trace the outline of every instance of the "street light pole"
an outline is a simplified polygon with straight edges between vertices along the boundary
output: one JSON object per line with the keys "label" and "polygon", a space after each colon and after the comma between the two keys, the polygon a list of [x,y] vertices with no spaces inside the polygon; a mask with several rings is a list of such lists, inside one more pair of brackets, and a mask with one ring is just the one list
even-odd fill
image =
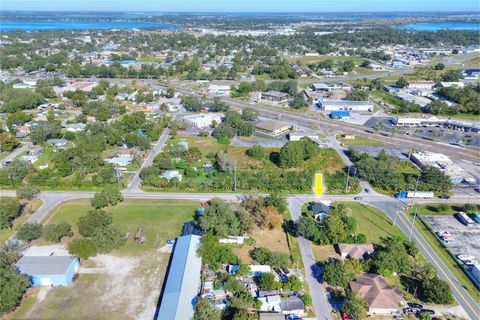
{"label": "street light pole", "polygon": [[396,226],[396,222],[398,214],[399,209],[400,201],[398,201],[397,206],[395,212],[394,220],[393,222],[393,226]]}
{"label": "street light pole", "polygon": [[348,191],[349,179],[350,168],[350,165],[348,165],[347,168],[347,177],[346,182],[345,193],[349,192]]}
{"label": "street light pole", "polygon": [[417,191],[418,187],[419,179],[420,179],[420,175],[418,175],[416,180],[415,187],[411,203],[410,207],[413,207],[415,198],[416,196]]}
{"label": "street light pole", "polygon": [[416,220],[418,213],[418,209],[416,209],[414,215],[412,223],[409,234],[408,240],[411,240],[412,232],[413,232],[414,224]]}

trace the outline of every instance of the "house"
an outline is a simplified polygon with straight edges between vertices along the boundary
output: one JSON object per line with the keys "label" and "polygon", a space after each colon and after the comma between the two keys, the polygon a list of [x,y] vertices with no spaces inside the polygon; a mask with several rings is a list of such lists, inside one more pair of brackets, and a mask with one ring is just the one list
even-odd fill
{"label": "house", "polygon": [[314,216],[316,220],[322,220],[329,214],[331,210],[330,206],[327,205],[323,203],[315,203],[310,207]]}
{"label": "house", "polygon": [[342,258],[354,259],[358,259],[359,260],[367,257],[370,255],[374,252],[374,246],[371,244],[350,244],[340,243],[336,245],[337,252],[341,255]]}
{"label": "house", "polygon": [[317,103],[318,107],[322,110],[327,111],[339,111],[343,110],[352,111],[371,111],[374,109],[372,104],[368,101],[360,101],[338,100],[322,100]]}
{"label": "house", "polygon": [[31,128],[30,126],[18,126],[15,128],[16,132],[16,137],[19,138],[24,138],[28,136],[30,134]]}
{"label": "house", "polygon": [[281,305],[281,297],[278,295],[274,295],[270,296],[267,296],[258,298],[258,300],[262,302],[262,303],[259,310],[264,312],[268,311],[273,312],[280,312],[281,310],[280,303]]}
{"label": "house", "polygon": [[290,296],[292,297],[285,298],[281,298],[281,304],[280,302],[281,312],[284,314],[293,314],[300,315],[304,314],[304,304],[300,297],[294,296]]}
{"label": "house", "polygon": [[218,96],[229,96],[230,94],[230,86],[228,85],[217,85],[213,84],[208,87],[207,92],[208,94]]}
{"label": "house", "polygon": [[87,124],[81,123],[75,123],[71,124],[67,124],[65,127],[66,131],[71,132],[81,132],[85,129],[86,125]]}
{"label": "house", "polygon": [[160,174],[161,179],[162,178],[164,178],[170,181],[175,178],[179,181],[182,181],[182,174],[177,170],[167,170]]}
{"label": "house", "polygon": [[17,270],[22,274],[28,275],[33,286],[49,285],[62,286],[67,286],[73,282],[74,276],[80,265],[80,262],[78,258],[73,256],[23,256],[16,264]]}
{"label": "house", "polygon": [[323,83],[316,83],[311,86],[311,87],[313,91],[323,91],[327,92],[331,89],[330,88],[327,84]]}
{"label": "house", "polygon": [[180,236],[176,241],[162,297],[157,315],[155,320],[176,319],[180,319],[185,320],[194,319],[194,306],[200,285],[201,271],[202,262],[196,251],[200,244],[200,236],[194,235]]}
{"label": "house", "polygon": [[206,128],[212,126],[216,123],[217,124],[221,123],[223,115],[218,114],[214,114],[208,113],[210,114],[201,114],[189,115],[184,117],[183,120],[187,125],[197,128],[201,129],[202,128]]}
{"label": "house", "polygon": [[257,122],[256,121],[255,126],[256,130],[262,133],[275,137],[288,132],[292,126],[290,123],[272,120],[261,120]]}
{"label": "house", "polygon": [[65,147],[68,142],[68,140],[64,139],[48,139],[46,142],[46,143],[55,147]]}
{"label": "house", "polygon": [[409,81],[408,89],[420,89],[431,90],[435,84],[435,82],[433,81],[429,81],[422,80],[418,81]]}
{"label": "house", "polygon": [[480,68],[474,68],[470,69],[466,69],[462,71],[462,78],[465,79],[479,79],[480,77]]}
{"label": "house", "polygon": [[133,160],[133,157],[131,156],[116,156],[106,160],[106,162],[112,164],[122,170],[126,169],[127,166],[130,165]]}
{"label": "house", "polygon": [[251,276],[254,277],[260,276],[263,273],[270,273],[271,271],[271,267],[268,265],[250,265],[250,268]]}
{"label": "house", "polygon": [[36,162],[38,159],[38,155],[32,154],[28,154],[21,156],[19,159],[22,161],[28,162],[32,164]]}
{"label": "house", "polygon": [[286,103],[288,100],[289,94],[283,92],[275,91],[266,91],[268,92],[263,92],[261,98],[264,100],[277,103]]}
{"label": "house", "polygon": [[368,274],[368,273],[362,276],[358,276],[355,281],[350,282],[350,287],[352,291],[356,293],[367,302],[369,315],[391,315],[397,313],[400,307],[406,304],[406,302],[399,289],[388,285],[383,277],[375,274]]}

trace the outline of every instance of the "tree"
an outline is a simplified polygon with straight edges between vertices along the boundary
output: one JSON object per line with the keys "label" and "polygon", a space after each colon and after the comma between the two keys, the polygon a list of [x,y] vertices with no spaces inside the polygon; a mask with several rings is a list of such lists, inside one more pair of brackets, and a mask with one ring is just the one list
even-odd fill
{"label": "tree", "polygon": [[437,63],[434,67],[435,70],[444,70],[445,68],[445,64],[441,63]]}
{"label": "tree", "polygon": [[425,298],[426,302],[429,302],[437,304],[451,304],[455,301],[452,294],[450,288],[446,282],[436,276],[431,279],[427,279],[421,282],[421,290]]}
{"label": "tree", "polygon": [[126,243],[126,238],[125,240],[124,234],[117,229],[110,226],[106,226],[102,227],[96,228],[93,234],[91,239],[94,243],[97,249],[98,253],[108,253],[115,249],[118,249]]}
{"label": "tree", "polygon": [[281,148],[280,153],[280,164],[284,167],[294,167],[300,165],[304,160],[304,150],[303,146],[300,142],[296,141],[289,141]]}
{"label": "tree", "polygon": [[271,250],[267,248],[255,248],[249,253],[252,259],[260,264],[265,265],[270,265],[275,268],[288,268],[290,264],[290,259],[288,255],[280,252],[276,252]]}
{"label": "tree", "polygon": [[449,70],[444,73],[443,73],[441,77],[443,81],[450,82],[454,82],[459,80],[461,75],[460,70],[455,70],[451,69],[453,70]]}
{"label": "tree", "polygon": [[293,99],[292,100],[289,104],[291,108],[297,109],[308,108],[308,105],[306,101],[305,100],[305,95],[301,92],[296,94],[295,94]]}
{"label": "tree", "polygon": [[14,241],[8,241],[0,247],[0,269],[5,268],[11,267],[12,266],[19,260],[22,255],[22,250],[23,252],[24,246],[20,242]]}
{"label": "tree", "polygon": [[236,165],[236,161],[230,157],[229,158],[228,154],[223,151],[219,151],[216,155],[216,163],[220,171],[227,172],[232,172],[234,169]]}
{"label": "tree", "polygon": [[302,216],[295,224],[296,230],[299,234],[305,238],[317,243],[319,242],[320,238],[320,231],[316,220],[311,217],[306,217]]}
{"label": "tree", "polygon": [[347,60],[342,63],[341,68],[344,72],[351,72],[355,66],[355,65],[352,60]]}
{"label": "tree", "polygon": [[308,294],[303,294],[301,298],[303,303],[304,303],[305,306],[311,306],[312,304],[312,299],[310,295]]}
{"label": "tree", "polygon": [[453,185],[449,177],[446,173],[435,167],[431,166],[426,166],[422,171],[420,178],[421,183],[420,188],[423,190],[433,191],[439,193],[449,193]]}
{"label": "tree", "polygon": [[360,66],[364,68],[369,68],[371,64],[372,63],[368,60],[364,60],[361,64]]}
{"label": "tree", "polygon": [[262,229],[268,228],[269,229],[274,229],[280,227],[283,221],[283,217],[274,206],[267,206],[262,208],[253,214],[253,218],[256,224]]}
{"label": "tree", "polygon": [[264,198],[264,205],[267,206],[274,206],[281,214],[285,214],[288,209],[288,205],[285,197],[281,195],[274,193],[272,193]]}
{"label": "tree", "polygon": [[94,208],[98,209],[103,208],[109,205],[115,206],[118,203],[123,201],[123,196],[119,190],[119,189],[115,187],[111,188],[110,186],[110,188],[106,188],[99,193],[95,193],[93,198],[91,199],[91,203]]}
{"label": "tree", "polygon": [[256,110],[252,108],[246,108],[242,110],[242,116],[241,116],[243,120],[248,121],[253,121],[257,120],[258,114],[257,110]]}
{"label": "tree", "polygon": [[0,315],[11,311],[17,306],[26,290],[30,286],[30,282],[27,276],[17,273],[13,267],[8,267],[6,268],[0,268]]}
{"label": "tree", "polygon": [[10,152],[12,151],[19,146],[20,143],[16,140],[15,136],[12,135],[8,133],[1,133],[0,136],[0,151],[3,152]]}
{"label": "tree", "polygon": [[196,303],[195,306],[195,310],[194,319],[197,320],[221,320],[221,312],[215,309],[211,303],[205,298],[199,298]]}
{"label": "tree", "polygon": [[400,88],[406,88],[409,84],[405,77],[403,77],[399,78],[396,82],[396,85]]}
{"label": "tree", "polygon": [[17,199],[8,197],[0,197],[0,229],[11,228],[12,226],[12,221],[19,215],[21,206]]}
{"label": "tree", "polygon": [[337,260],[333,260],[325,264],[324,269],[323,278],[326,282],[332,286],[339,286],[345,288],[348,286],[349,282],[353,280],[355,276],[353,272],[349,266],[345,262]]}
{"label": "tree", "polygon": [[343,307],[343,311],[347,313],[348,314],[350,318],[357,320],[361,320],[366,318],[368,306],[364,300],[352,291],[348,291],[346,297]]}
{"label": "tree", "polygon": [[71,255],[77,256],[81,259],[88,259],[88,258],[96,255],[97,253],[97,249],[94,242],[92,240],[84,238],[79,238],[72,240],[68,245],[68,250]]}
{"label": "tree", "polygon": [[283,283],[283,288],[284,290],[288,290],[296,292],[301,290],[303,288],[303,284],[298,277],[297,277],[293,275],[289,277],[287,281]]}
{"label": "tree", "polygon": [[112,224],[112,218],[111,214],[101,210],[95,210],[87,212],[89,213],[86,216],[80,217],[77,223],[78,230],[81,235],[87,237],[91,237],[95,232],[96,228],[100,228],[108,226]]}
{"label": "tree", "polygon": [[261,273],[259,277],[258,278],[258,283],[259,287],[263,290],[273,290],[281,288],[281,284],[275,280],[275,276],[272,273],[268,272],[266,273]]}
{"label": "tree", "polygon": [[15,235],[17,239],[25,241],[29,241],[37,239],[41,237],[42,233],[42,225],[38,223],[26,223],[19,227]]}
{"label": "tree", "polygon": [[234,212],[229,204],[218,198],[213,198],[210,205],[206,209],[204,213],[200,218],[200,225],[206,232],[216,236],[225,237],[229,235],[241,235],[247,232],[251,229],[251,222],[245,221],[246,217],[240,211]]}
{"label": "tree", "polygon": [[254,159],[259,160],[263,159],[265,157],[265,153],[264,148],[259,145],[256,145],[246,150],[246,154],[250,157]]}
{"label": "tree", "polygon": [[202,262],[212,268],[212,270],[216,270],[220,267],[222,263],[238,264],[238,258],[233,252],[231,248],[226,246],[221,245],[218,241],[218,237],[211,234],[206,234],[202,236],[200,246],[198,250],[199,255],[202,257]]}
{"label": "tree", "polygon": [[29,185],[22,185],[16,192],[18,198],[21,199],[31,200],[37,196],[40,192],[41,191],[37,188],[33,187]]}
{"label": "tree", "polygon": [[67,223],[61,223],[57,224],[49,224],[44,227],[43,226],[42,234],[42,238],[43,238],[48,241],[55,242],[60,242],[63,237],[69,237],[73,235],[73,232],[71,231],[71,227],[72,226]]}
{"label": "tree", "polygon": [[367,91],[358,89],[352,91],[347,94],[346,100],[355,101],[367,101],[369,95]]}
{"label": "tree", "polygon": [[391,276],[394,273],[408,273],[412,268],[412,263],[408,254],[404,243],[402,239],[397,237],[390,237],[383,240],[382,244],[370,258],[371,270],[385,277]]}

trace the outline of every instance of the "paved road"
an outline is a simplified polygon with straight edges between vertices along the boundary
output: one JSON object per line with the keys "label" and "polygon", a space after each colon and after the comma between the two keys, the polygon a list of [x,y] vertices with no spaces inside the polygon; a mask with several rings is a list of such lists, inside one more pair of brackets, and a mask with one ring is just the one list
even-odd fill
{"label": "paved road", "polygon": [[29,149],[32,145],[32,143],[28,142],[16,149],[0,161],[0,167],[2,167],[5,162],[12,161],[20,154],[23,152],[28,151]]}
{"label": "paved road", "polygon": [[421,253],[429,263],[437,269],[439,277],[448,283],[457,302],[462,306],[468,316],[473,320],[480,319],[480,307],[478,304],[468,293],[462,286],[444,263],[438,256],[432,248],[416,228],[412,228],[412,223],[403,212],[398,214],[395,220],[395,218],[397,205],[392,202],[370,202],[370,204],[382,210],[392,221],[396,220],[396,224],[403,233],[408,237],[411,229],[412,229],[412,237],[411,239],[415,241]]}
{"label": "paved road", "polygon": [[156,155],[158,155],[162,150],[168,138],[170,133],[170,129],[166,128],[160,137],[155,145],[150,151],[147,157],[135,174],[128,186],[126,190],[131,191],[136,191],[140,190],[141,179],[139,175],[141,170],[145,167],[151,166]]}
{"label": "paved road", "polygon": [[[325,290],[322,285],[322,269],[316,262],[312,250],[310,241],[300,236],[297,238],[305,270],[305,279],[308,284],[316,316],[316,319],[326,320],[331,318],[331,311],[332,309],[327,299]],[[298,220],[301,216],[301,207],[305,201],[292,197],[288,198],[288,206],[293,220]]]}

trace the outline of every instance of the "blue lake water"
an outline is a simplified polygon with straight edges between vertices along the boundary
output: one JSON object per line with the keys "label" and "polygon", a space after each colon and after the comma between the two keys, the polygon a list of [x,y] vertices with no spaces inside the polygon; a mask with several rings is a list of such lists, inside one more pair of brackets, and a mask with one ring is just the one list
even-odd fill
{"label": "blue lake water", "polygon": [[31,31],[54,30],[80,30],[103,29],[114,29],[116,28],[121,29],[144,28],[157,28],[163,30],[177,30],[177,25],[166,23],[135,22],[123,21],[0,21],[0,31]]}
{"label": "blue lake water", "polygon": [[473,23],[451,22],[446,22],[444,23],[424,23],[404,25],[398,28],[405,30],[424,31],[429,31],[450,30],[475,30],[480,31],[480,23]]}

